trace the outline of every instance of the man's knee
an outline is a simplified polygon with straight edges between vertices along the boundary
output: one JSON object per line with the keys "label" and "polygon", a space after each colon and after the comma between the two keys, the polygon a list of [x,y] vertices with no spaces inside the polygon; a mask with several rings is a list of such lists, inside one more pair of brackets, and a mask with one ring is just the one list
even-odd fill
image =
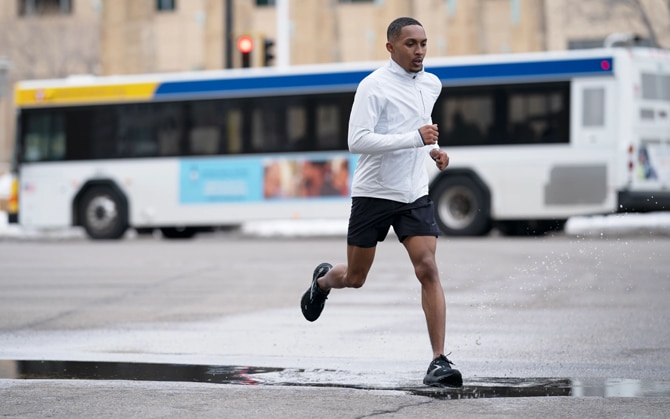
{"label": "man's knee", "polygon": [[420,282],[429,282],[435,280],[439,281],[439,275],[436,263],[433,257],[425,257],[420,260],[414,265],[415,273]]}
{"label": "man's knee", "polygon": [[363,272],[356,272],[348,271],[345,278],[347,285],[347,287],[352,288],[361,288],[364,284],[366,280],[367,274]]}
{"label": "man's knee", "polygon": [[349,288],[359,288],[363,286],[366,280],[368,273],[373,262],[376,249],[375,247],[366,248],[350,245],[348,245],[347,252],[348,267],[345,277],[345,282]]}

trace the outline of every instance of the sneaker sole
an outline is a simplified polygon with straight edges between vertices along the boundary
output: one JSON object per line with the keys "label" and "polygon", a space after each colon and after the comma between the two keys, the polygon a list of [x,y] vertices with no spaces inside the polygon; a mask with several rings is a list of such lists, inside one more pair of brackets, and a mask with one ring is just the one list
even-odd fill
{"label": "sneaker sole", "polygon": [[439,387],[462,387],[463,383],[461,374],[458,370],[454,370],[454,372],[448,375],[443,376],[436,378],[432,376],[426,375],[423,380],[424,385]]}
{"label": "sneaker sole", "polygon": [[301,301],[301,307],[302,313],[306,320],[312,322],[316,320],[317,320],[320,315],[320,313],[318,313],[315,317],[311,317],[309,312],[307,310],[308,305],[310,301],[310,290],[308,289],[303,295]]}

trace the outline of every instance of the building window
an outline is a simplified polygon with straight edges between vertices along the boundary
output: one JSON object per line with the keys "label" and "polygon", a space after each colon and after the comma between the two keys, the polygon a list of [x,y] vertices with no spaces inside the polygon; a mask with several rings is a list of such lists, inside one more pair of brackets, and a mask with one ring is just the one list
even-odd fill
{"label": "building window", "polygon": [[380,0],[339,0],[340,3],[371,3],[379,1]]}
{"label": "building window", "polygon": [[156,0],[156,10],[159,11],[174,11],[176,8],[176,0]]}
{"label": "building window", "polygon": [[72,0],[19,0],[19,5],[18,10],[20,16],[47,15],[62,14],[70,14],[72,11]]}
{"label": "building window", "polygon": [[272,6],[276,5],[276,1],[274,0],[255,0],[256,6]]}

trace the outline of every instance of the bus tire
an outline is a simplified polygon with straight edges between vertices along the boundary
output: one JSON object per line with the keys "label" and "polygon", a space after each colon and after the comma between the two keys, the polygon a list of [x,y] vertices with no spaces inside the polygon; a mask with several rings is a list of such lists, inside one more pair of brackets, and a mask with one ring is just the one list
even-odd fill
{"label": "bus tire", "polygon": [[79,213],[80,223],[84,228],[86,232],[91,239],[117,239],[122,237],[128,228],[128,217],[127,206],[120,194],[111,187],[106,185],[97,185],[90,188],[83,193],[79,202]]}
{"label": "bus tire", "polygon": [[160,230],[164,238],[171,239],[188,239],[193,238],[197,234],[198,230],[194,228],[184,227],[164,227],[159,229]]}
{"label": "bus tire", "polygon": [[431,197],[435,206],[435,216],[438,226],[445,235],[454,236],[480,236],[488,234],[492,227],[490,216],[490,200],[485,187],[477,184],[470,176],[464,175],[445,176],[432,190]]}
{"label": "bus tire", "polygon": [[135,230],[138,235],[143,236],[148,235],[152,235],[154,232],[154,228],[152,227],[136,227]]}

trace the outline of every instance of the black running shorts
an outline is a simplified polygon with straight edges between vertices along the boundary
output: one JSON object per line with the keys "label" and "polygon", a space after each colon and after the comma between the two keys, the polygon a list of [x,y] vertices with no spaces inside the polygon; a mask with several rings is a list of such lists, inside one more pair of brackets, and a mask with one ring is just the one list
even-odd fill
{"label": "black running shorts", "polygon": [[435,222],[433,204],[428,196],[424,196],[411,203],[407,204],[390,200],[365,197],[353,197],[348,229],[347,244],[365,248],[375,247],[377,243],[385,239],[392,225],[395,232],[401,242],[408,236],[439,236],[440,232]]}

